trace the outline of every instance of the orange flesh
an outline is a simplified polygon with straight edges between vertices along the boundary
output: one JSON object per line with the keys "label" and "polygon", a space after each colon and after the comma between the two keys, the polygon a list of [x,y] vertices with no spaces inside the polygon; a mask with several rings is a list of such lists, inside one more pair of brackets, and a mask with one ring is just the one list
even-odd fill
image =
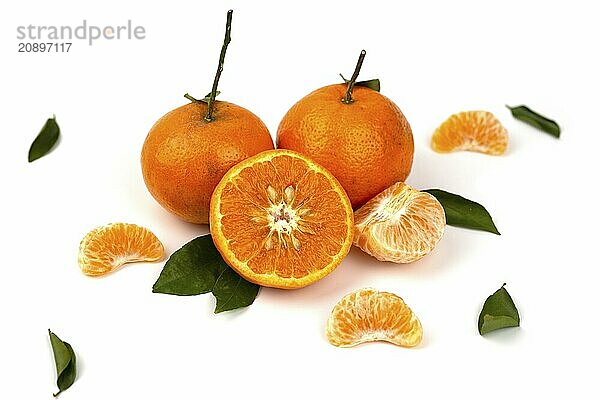
{"label": "orange flesh", "polygon": [[431,144],[434,151],[443,153],[463,150],[479,152],[492,155],[500,155],[506,152],[508,144],[508,135],[506,130],[492,113],[485,111],[469,111],[452,115],[434,131]]}
{"label": "orange flesh", "polygon": [[349,250],[352,238],[352,210],[347,196],[337,181],[325,170],[304,157],[290,151],[277,150],[264,152],[239,164],[227,173],[215,191],[211,205],[211,230],[216,246],[229,264],[247,279],[262,285],[286,288],[302,287],[323,277],[336,267]]}
{"label": "orange flesh", "polygon": [[83,273],[92,276],[104,275],[117,269],[126,263],[142,261],[158,261],[164,257],[164,247],[154,234],[147,229],[133,224],[115,223],[99,227],[91,231],[85,236],[80,245],[78,263]]}
{"label": "orange flesh", "polygon": [[402,347],[414,347],[421,342],[423,334],[420,322],[416,316],[400,297],[392,293],[384,292],[379,292],[373,289],[368,288],[356,291],[345,296],[334,308],[328,321],[326,335],[331,344],[341,347],[351,347],[365,342],[376,341],[386,341]]}
{"label": "orange flesh", "polygon": [[446,223],[444,209],[434,196],[428,193],[416,190],[401,182],[397,182],[369,201],[355,213],[355,225],[354,244],[367,253],[382,261],[389,261],[399,263],[409,263],[418,260],[431,252],[442,237]]}

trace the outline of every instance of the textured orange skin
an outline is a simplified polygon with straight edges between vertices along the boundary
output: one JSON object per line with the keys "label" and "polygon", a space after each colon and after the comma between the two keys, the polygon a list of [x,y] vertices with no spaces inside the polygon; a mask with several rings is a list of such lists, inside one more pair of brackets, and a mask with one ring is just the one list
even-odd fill
{"label": "textured orange skin", "polygon": [[228,169],[242,160],[266,150],[273,149],[273,142],[266,126],[258,117],[246,109],[231,103],[218,101],[214,105],[213,122],[204,121],[207,105],[202,102],[193,102],[172,110],[157,121],[148,133],[141,152],[141,163],[144,180],[148,189],[152,195],[164,208],[186,221],[199,224],[208,224],[210,199],[214,189]]}
{"label": "textured orange skin", "polygon": [[346,104],[341,102],[346,90],[346,84],[336,84],[317,89],[300,100],[289,110],[280,123],[277,134],[277,147],[292,150],[307,155],[326,168],[337,178],[347,193],[355,210],[379,193],[396,182],[405,180],[409,174],[412,166],[414,147],[412,132],[408,122],[400,110],[390,99],[371,89],[355,86],[353,90],[354,103]]}

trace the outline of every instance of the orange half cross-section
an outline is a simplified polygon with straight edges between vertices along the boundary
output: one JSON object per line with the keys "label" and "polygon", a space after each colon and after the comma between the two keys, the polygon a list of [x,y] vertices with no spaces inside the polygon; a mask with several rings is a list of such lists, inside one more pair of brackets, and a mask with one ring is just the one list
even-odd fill
{"label": "orange half cross-section", "polygon": [[353,214],[349,199],[337,180],[326,170],[303,155],[287,150],[273,150],[261,153],[238,164],[229,170],[215,189],[211,200],[210,227],[215,245],[227,263],[245,278],[260,285],[287,289],[304,287],[324,277],[336,268],[349,251],[352,242],[353,228]]}

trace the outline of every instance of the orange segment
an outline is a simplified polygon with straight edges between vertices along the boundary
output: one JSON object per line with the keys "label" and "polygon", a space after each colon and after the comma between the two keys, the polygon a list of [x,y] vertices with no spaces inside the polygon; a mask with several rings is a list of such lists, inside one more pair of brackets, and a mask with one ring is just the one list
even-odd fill
{"label": "orange segment", "polygon": [[335,346],[344,347],[351,347],[365,342],[378,341],[386,341],[402,347],[415,347],[421,342],[423,334],[421,323],[416,316],[400,297],[392,293],[384,292],[379,292],[373,289],[367,288],[356,291],[345,296],[334,308],[328,320],[326,335],[329,342]]}
{"label": "orange segment", "polygon": [[469,111],[456,114],[451,116],[437,128],[433,135],[431,143],[433,149],[437,152],[444,153],[465,150],[479,152],[492,155],[500,155],[505,153],[508,145],[508,136],[507,131],[496,117],[492,113],[485,111]]}
{"label": "orange segment", "polygon": [[157,261],[162,259],[164,255],[163,245],[153,233],[147,229],[133,224],[121,223],[113,223],[93,229],[81,240],[78,258],[78,264],[83,273],[87,275],[96,276],[107,274],[117,269],[126,263],[142,261]]}
{"label": "orange segment", "polygon": [[228,171],[217,186],[211,199],[210,218],[210,228],[214,243],[226,262],[247,280],[266,286],[289,289],[303,287],[324,277],[337,267],[349,251],[352,241],[353,214],[349,199],[337,180],[325,169],[304,156],[288,150],[274,150],[264,152],[239,163]]}
{"label": "orange segment", "polygon": [[401,182],[397,182],[369,201],[355,213],[355,225],[354,244],[367,253],[382,261],[389,261],[399,263],[408,263],[418,260],[431,252],[442,236],[446,225],[444,209],[434,196],[428,193],[416,190]]}

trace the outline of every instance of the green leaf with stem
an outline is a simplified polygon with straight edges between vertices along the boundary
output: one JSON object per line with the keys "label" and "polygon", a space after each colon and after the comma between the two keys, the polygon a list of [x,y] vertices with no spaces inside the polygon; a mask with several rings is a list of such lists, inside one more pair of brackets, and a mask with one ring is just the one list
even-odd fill
{"label": "green leaf with stem", "polygon": [[511,327],[516,327],[520,326],[520,317],[517,309],[510,295],[503,284],[501,288],[487,298],[479,315],[478,326],[479,334],[484,335],[495,330]]}
{"label": "green leaf with stem", "polygon": [[195,295],[212,292],[217,300],[215,314],[251,305],[259,292],[259,286],[244,279],[228,266],[214,245],[211,235],[205,235],[194,239],[172,254],[166,263],[158,279],[153,287],[153,292],[184,296]]}
{"label": "green leaf with stem", "polygon": [[559,139],[561,132],[560,127],[555,121],[543,116],[532,110],[526,106],[522,105],[514,107],[507,106],[506,107],[512,112],[513,117],[549,134]]}
{"label": "green leaf with stem", "polygon": [[[193,102],[201,102],[208,103],[210,97],[210,93],[208,93],[205,97],[201,99],[197,99],[186,93],[184,96],[184,97]],[[215,97],[219,95],[222,92],[218,91],[217,91],[215,95]]]}
{"label": "green leaf with stem", "polygon": [[239,308],[246,307],[252,304],[258,293],[260,288],[258,285],[248,282],[230,268],[226,268],[221,274],[216,281],[212,291],[217,301],[214,313],[219,313],[232,310]]}
{"label": "green leaf with stem", "polygon": [[70,344],[61,340],[60,338],[48,329],[56,367],[57,375],[57,384],[59,391],[52,396],[56,397],[61,393],[69,388],[74,382],[76,378],[76,356]]}
{"label": "green leaf with stem", "polygon": [[432,194],[440,203],[444,209],[446,217],[446,223],[449,225],[471,229],[485,231],[499,235],[500,234],[493,221],[491,216],[485,208],[481,204],[452,193],[438,189],[428,189],[423,191]]}
{"label": "green leaf with stem", "polygon": [[[370,79],[372,80],[360,81],[355,83],[355,86],[367,87],[367,88],[380,92],[380,80],[378,79]],[[342,79],[343,79],[345,83],[346,83],[350,82],[341,74],[339,74]]]}
{"label": "green leaf with stem", "polygon": [[56,117],[54,116],[47,120],[40,132],[31,144],[28,155],[28,160],[30,163],[44,156],[50,152],[58,140],[60,135],[60,129],[56,121]]}
{"label": "green leaf with stem", "polygon": [[218,278],[224,270],[229,268],[214,245],[212,240],[211,235],[205,235],[196,238],[186,244],[172,254],[167,261],[158,279],[153,286],[153,292],[183,296],[196,295],[211,292]]}

